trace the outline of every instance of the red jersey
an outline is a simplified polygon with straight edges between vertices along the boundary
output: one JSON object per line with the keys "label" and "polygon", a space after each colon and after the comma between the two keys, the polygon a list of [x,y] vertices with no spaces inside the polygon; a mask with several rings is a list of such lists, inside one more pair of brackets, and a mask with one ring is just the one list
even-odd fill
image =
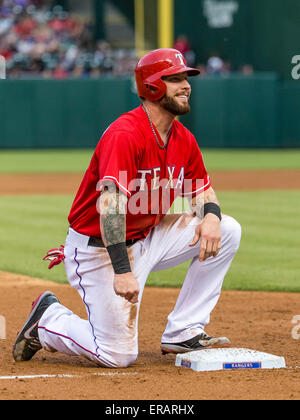
{"label": "red jersey", "polygon": [[101,237],[100,228],[100,219],[98,201],[102,189],[105,182],[113,182],[119,190],[128,196],[128,201],[126,219],[126,239],[140,239],[145,238],[153,227],[159,224],[172,205],[174,200],[177,196],[192,197],[207,190],[211,184],[204,165],[202,156],[196,140],[189,130],[176,120],[172,124],[167,147],[163,148],[159,147],[157,140],[164,145],[157,130],[153,124],[157,138],[154,135],[145,111],[140,107],[120,116],[104,133],[98,144],[75,199],[69,217],[69,221],[71,228],[80,233],[88,236]]}

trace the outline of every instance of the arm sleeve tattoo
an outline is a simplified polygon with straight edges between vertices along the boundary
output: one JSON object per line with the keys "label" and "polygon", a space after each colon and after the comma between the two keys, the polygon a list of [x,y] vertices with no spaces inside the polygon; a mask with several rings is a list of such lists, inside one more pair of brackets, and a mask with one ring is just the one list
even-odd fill
{"label": "arm sleeve tattoo", "polygon": [[201,219],[202,220],[204,216],[204,205],[207,203],[214,203],[218,205],[219,207],[219,202],[215,193],[212,187],[211,187],[206,191],[198,195],[192,199],[190,200],[190,204],[191,208],[195,215]]}
{"label": "arm sleeve tattoo", "polygon": [[126,241],[126,213],[127,197],[117,189],[114,183],[107,184],[100,198],[100,226],[102,239],[106,247],[122,243]]}

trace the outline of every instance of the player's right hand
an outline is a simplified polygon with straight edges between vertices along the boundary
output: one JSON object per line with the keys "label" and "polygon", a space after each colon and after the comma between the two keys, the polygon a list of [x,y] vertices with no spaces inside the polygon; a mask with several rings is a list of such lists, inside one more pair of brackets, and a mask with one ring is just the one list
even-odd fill
{"label": "player's right hand", "polygon": [[133,272],[128,272],[130,273],[120,274],[115,274],[114,281],[114,290],[117,295],[122,297],[129,301],[130,303],[134,304],[138,302],[138,298],[140,290],[138,281],[136,279],[132,273]]}

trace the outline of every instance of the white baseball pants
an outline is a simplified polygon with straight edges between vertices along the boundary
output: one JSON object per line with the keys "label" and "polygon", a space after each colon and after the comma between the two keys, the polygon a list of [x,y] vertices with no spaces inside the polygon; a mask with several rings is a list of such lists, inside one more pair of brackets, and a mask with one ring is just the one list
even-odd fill
{"label": "white baseball pants", "polygon": [[188,247],[194,238],[196,218],[187,213],[182,215],[168,215],[155,227],[144,241],[139,241],[129,248],[128,252],[133,273],[139,281],[140,289],[139,304],[132,304],[116,295],[113,289],[114,272],[106,249],[87,246],[89,237],[79,234],[70,228],[65,245],[65,268],[68,280],[79,293],[86,307],[88,320],[81,319],[67,308],[58,303],[51,305],[44,313],[39,323],[39,336],[42,346],[49,351],[58,351],[69,355],[84,356],[102,366],[111,367],[127,367],[136,360],[138,353],[138,315],[144,287],[149,273],[170,268],[192,259],[191,263],[174,309],[169,315],[167,324],[161,342],[175,343],[185,341],[203,332],[210,319],[210,315],[220,296],[224,278],[239,247],[241,235],[241,227],[232,217],[224,216],[221,223],[222,237],[222,247],[218,256],[199,263],[198,258],[200,243],[193,247]]}

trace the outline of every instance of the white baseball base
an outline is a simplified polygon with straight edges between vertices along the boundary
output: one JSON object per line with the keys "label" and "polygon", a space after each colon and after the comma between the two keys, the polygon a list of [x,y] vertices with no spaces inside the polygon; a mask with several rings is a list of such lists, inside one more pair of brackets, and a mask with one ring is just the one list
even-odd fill
{"label": "white baseball base", "polygon": [[235,369],[271,369],[286,368],[285,358],[266,353],[243,348],[223,348],[221,349],[209,349],[185,353],[181,354],[177,354],[176,359],[175,366],[189,368],[197,372],[212,371]]}

